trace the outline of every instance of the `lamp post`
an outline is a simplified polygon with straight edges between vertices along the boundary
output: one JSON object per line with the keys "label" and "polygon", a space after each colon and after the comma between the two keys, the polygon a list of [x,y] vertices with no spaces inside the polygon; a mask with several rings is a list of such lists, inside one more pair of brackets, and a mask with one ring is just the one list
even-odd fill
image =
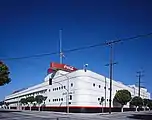
{"label": "lamp post", "polygon": [[19,96],[18,98],[18,110],[20,110],[20,106],[19,103],[20,105],[19,100]]}
{"label": "lamp post", "polygon": [[[69,113],[69,77],[65,74],[60,73],[60,75],[65,76],[67,79],[67,88],[64,89],[67,91],[66,98],[67,109],[67,113]],[[62,86],[64,86],[60,83],[58,82],[54,82],[60,84]]]}

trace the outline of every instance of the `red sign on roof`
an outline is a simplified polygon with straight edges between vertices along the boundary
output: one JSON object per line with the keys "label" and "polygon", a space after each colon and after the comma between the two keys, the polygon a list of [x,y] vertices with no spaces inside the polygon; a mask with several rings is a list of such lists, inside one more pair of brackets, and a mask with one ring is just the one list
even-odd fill
{"label": "red sign on roof", "polygon": [[58,69],[70,72],[76,71],[78,69],[74,67],[69,65],[56,63],[54,62],[53,61],[50,65],[50,68],[56,70],[60,70]]}

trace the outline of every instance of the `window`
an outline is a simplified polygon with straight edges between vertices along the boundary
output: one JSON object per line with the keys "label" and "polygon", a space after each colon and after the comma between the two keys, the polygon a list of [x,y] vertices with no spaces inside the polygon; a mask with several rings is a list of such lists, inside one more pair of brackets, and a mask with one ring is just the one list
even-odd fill
{"label": "window", "polygon": [[64,86],[64,89],[66,89],[66,86]]}
{"label": "window", "polygon": [[61,101],[63,101],[63,98],[61,98]]}
{"label": "window", "polygon": [[60,97],[59,100],[60,102]]}
{"label": "window", "polygon": [[63,89],[63,86],[61,86],[61,89]]}
{"label": "window", "polygon": [[73,83],[71,83],[71,87],[73,87]]}
{"label": "window", "polygon": [[53,90],[54,92],[54,87]]}
{"label": "window", "polygon": [[71,104],[71,102],[68,103]]}
{"label": "window", "polygon": [[50,88],[49,91],[50,93]]}
{"label": "window", "polygon": [[101,86],[102,85],[99,85],[99,89]]}
{"label": "window", "polygon": [[95,86],[95,83],[93,83],[93,86]]}
{"label": "window", "polygon": [[98,98],[98,101],[100,101],[100,98]]}
{"label": "window", "polygon": [[58,90],[58,88],[55,89]]}
{"label": "window", "polygon": [[108,102],[108,99],[107,100]]}
{"label": "window", "polygon": [[70,100],[72,100],[72,95],[70,95]]}
{"label": "window", "polygon": [[49,101],[50,103],[50,98]]}
{"label": "window", "polygon": [[56,90],[56,88],[53,89]]}
{"label": "window", "polygon": [[58,101],[58,99],[55,100]]}
{"label": "window", "polygon": [[60,86],[59,89],[60,91]]}
{"label": "window", "polygon": [[54,103],[54,98],[53,101]]}

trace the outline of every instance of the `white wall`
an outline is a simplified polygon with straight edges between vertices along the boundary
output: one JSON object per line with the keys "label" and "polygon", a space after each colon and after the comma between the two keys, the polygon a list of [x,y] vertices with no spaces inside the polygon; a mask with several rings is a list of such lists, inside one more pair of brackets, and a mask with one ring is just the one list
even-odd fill
{"label": "white wall", "polygon": [[[71,102],[70,106],[93,106],[100,107],[99,103],[98,98],[104,97],[106,100],[103,103],[104,108],[109,106],[109,83],[110,79],[103,76],[88,70],[86,71],[88,72],[84,72],[84,70],[77,70],[77,71],[70,73],[69,73],[62,71],[58,71],[56,75],[53,80],[53,84],[49,86],[48,78],[49,80],[50,75],[46,76],[46,77],[43,83],[34,86],[20,92],[10,95],[5,98],[6,102],[10,102],[17,101],[24,97],[26,97],[28,93],[29,94],[44,90],[48,90],[44,93],[38,93],[48,97],[47,98],[45,102],[46,106],[66,106],[66,101],[67,103],[66,96],[67,90],[65,89],[61,89],[62,86],[65,86],[67,89],[67,83],[69,79],[69,92],[73,93],[71,94],[73,99],[68,101]],[[112,83],[112,101],[117,91],[117,90],[126,89],[130,91],[132,96],[133,97],[138,95],[138,88],[134,86],[127,86],[119,82],[113,80]],[[141,97],[144,98],[150,98],[150,93],[147,92],[147,89],[141,89]],[[8,100],[10,98],[14,98],[16,99]],[[18,104],[13,104],[11,105],[15,106]],[[34,94],[35,97],[38,94]],[[106,87],[106,92],[105,90],[105,85]],[[54,90],[55,88],[59,90]],[[54,100],[59,100],[57,101],[52,101]],[[106,97],[105,98],[105,93],[106,93]],[[128,105],[125,107],[129,107]],[[73,84],[73,86],[70,85]],[[95,84],[95,86],[92,85]],[[60,91],[59,89],[60,86]]]}

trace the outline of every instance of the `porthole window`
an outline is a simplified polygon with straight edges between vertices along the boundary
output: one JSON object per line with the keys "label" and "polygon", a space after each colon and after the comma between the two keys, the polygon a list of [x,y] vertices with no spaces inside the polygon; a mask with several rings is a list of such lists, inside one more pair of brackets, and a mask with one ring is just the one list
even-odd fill
{"label": "porthole window", "polygon": [[60,102],[60,97],[59,100]]}
{"label": "porthole window", "polygon": [[63,101],[63,98],[61,98],[61,101]]}
{"label": "porthole window", "polygon": [[63,89],[63,86],[61,86],[61,89]]}
{"label": "porthole window", "polygon": [[58,88],[55,89],[58,90]]}
{"label": "porthole window", "polygon": [[98,101],[100,101],[100,98],[98,98]]}
{"label": "porthole window", "polygon": [[107,100],[108,102],[108,99]]}
{"label": "porthole window", "polygon": [[50,103],[50,98],[49,101]]}
{"label": "porthole window", "polygon": [[71,83],[71,87],[73,87],[73,83]]}
{"label": "porthole window", "polygon": [[54,87],[53,90],[54,92]]}
{"label": "porthole window", "polygon": [[93,83],[93,86],[95,86],[95,83]]}
{"label": "porthole window", "polygon": [[99,88],[101,88],[101,85],[99,85]]}
{"label": "porthole window", "polygon": [[60,91],[60,86],[59,89]]}
{"label": "porthole window", "polygon": [[49,91],[50,93],[50,88]]}
{"label": "porthole window", "polygon": [[66,86],[64,86],[64,89],[66,89]]}

